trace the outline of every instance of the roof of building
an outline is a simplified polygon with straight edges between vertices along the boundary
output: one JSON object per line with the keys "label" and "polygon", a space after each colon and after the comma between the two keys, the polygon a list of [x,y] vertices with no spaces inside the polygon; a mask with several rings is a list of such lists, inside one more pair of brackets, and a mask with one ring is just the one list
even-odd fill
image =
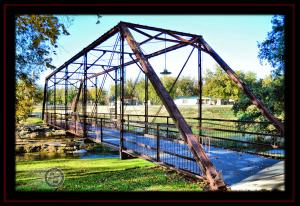
{"label": "roof of building", "polygon": [[[178,99],[197,99],[200,97],[196,96],[179,96],[175,98],[175,100]],[[212,99],[209,97],[202,97],[202,99]]]}
{"label": "roof of building", "polygon": [[198,99],[198,96],[179,96],[174,99]]}

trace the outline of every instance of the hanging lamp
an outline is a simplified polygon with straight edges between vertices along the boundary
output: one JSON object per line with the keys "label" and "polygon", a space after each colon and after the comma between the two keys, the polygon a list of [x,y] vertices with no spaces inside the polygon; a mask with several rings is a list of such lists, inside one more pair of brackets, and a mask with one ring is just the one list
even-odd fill
{"label": "hanging lamp", "polygon": [[[167,70],[166,65],[166,39],[165,42],[165,66],[163,72],[159,73],[163,75],[167,75],[171,74],[171,72]],[[166,38],[166,33],[165,35],[165,40]]]}

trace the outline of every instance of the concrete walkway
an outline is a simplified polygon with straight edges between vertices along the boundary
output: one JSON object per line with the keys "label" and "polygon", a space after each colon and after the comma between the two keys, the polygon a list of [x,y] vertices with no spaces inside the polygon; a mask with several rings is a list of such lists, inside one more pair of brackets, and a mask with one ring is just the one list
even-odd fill
{"label": "concrete walkway", "polygon": [[269,190],[267,191],[276,190],[283,191],[285,190],[284,177],[284,161],[281,161],[277,163],[260,171],[256,174],[245,179],[238,183],[231,186],[231,190],[236,191],[248,191]]}

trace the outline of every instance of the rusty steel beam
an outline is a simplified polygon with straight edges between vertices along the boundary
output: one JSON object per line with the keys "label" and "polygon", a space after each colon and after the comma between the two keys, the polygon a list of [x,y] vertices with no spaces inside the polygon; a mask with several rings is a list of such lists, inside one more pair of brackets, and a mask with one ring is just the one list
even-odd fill
{"label": "rusty steel beam", "polygon": [[72,102],[71,109],[72,112],[77,112],[77,105],[79,101],[80,96],[83,84],[83,81],[81,81],[78,91],[77,95],[74,97]]}
{"label": "rusty steel beam", "polygon": [[191,129],[188,125],[184,118],[181,114],[173,100],[165,88],[157,75],[146,57],[133,37],[126,25],[127,24],[121,24],[120,27],[121,32],[123,32],[124,37],[140,63],[142,67],[143,71],[147,76],[151,82],[153,86],[161,100],[164,104],[170,116],[171,116],[185,141],[190,149],[196,161],[200,167],[205,177],[209,184],[211,190],[222,190],[226,188],[226,186],[221,176],[217,171],[214,166],[209,159],[204,150],[202,146],[198,141],[198,138],[193,134]]}
{"label": "rusty steel beam", "polygon": [[46,103],[47,105],[47,95],[48,81],[45,81],[44,90],[43,102],[42,115],[42,120],[44,120],[45,108]]}
{"label": "rusty steel beam", "polygon": [[[95,48],[91,50],[106,52],[111,53],[115,53],[122,54],[122,52],[118,51],[109,50],[103,49],[102,49]],[[134,54],[129,52],[128,52],[124,52],[124,54]]]}
{"label": "rusty steel beam", "polygon": [[[119,32],[119,26],[124,24],[130,27],[145,29],[154,31],[158,31],[163,33],[167,33],[168,32],[174,34],[186,36],[196,38],[201,37],[201,35],[197,35],[188,33],[175,31],[171,30],[158,28],[154,27],[136,24],[125,22],[120,22],[120,23],[104,34],[85,48],[70,59],[50,74],[46,77],[46,81],[50,78],[55,74],[59,72],[67,66],[76,60],[81,57],[86,53],[92,50],[97,50],[96,46],[97,46],[108,39],[114,35],[118,32]],[[129,63],[133,65],[134,62]],[[125,63],[124,66],[128,66]]]}
{"label": "rusty steel beam", "polygon": [[205,47],[208,52],[216,61],[229,76],[231,80],[232,80],[237,84],[239,88],[241,88],[250,99],[253,105],[254,104],[266,118],[273,123],[277,130],[281,132],[282,136],[284,133],[284,125],[274,116],[270,113],[270,112],[263,104],[251,91],[247,86],[238,76],[227,64],[210,46],[203,38],[200,38],[200,43]]}
{"label": "rusty steel beam", "polygon": [[[165,49],[160,50],[144,56],[146,56],[146,58],[152,58],[162,54],[165,53],[181,48],[188,45],[189,44],[195,43],[198,39],[199,38],[194,38],[189,42],[184,42],[168,47]],[[87,79],[93,78],[98,76],[115,70],[118,69],[118,66],[113,66],[113,67],[102,72],[96,73],[95,73],[92,75],[87,77]],[[124,66],[128,66],[136,63],[137,59],[133,59],[132,57],[132,60],[128,62],[124,63]],[[130,56],[131,58],[131,55]]]}
{"label": "rusty steel beam", "polygon": [[189,44],[195,43],[198,39],[199,38],[192,38],[192,39],[189,43],[183,42],[180,43],[160,50],[144,56],[147,58],[151,58],[165,53],[181,48],[188,45]]}
{"label": "rusty steel beam", "polygon": [[[99,72],[87,77],[87,79],[89,79],[102,75],[110,72],[118,69],[119,68],[115,66],[109,69],[107,69],[101,72]],[[83,79],[80,80],[83,81]]]}
{"label": "rusty steel beam", "polygon": [[133,28],[131,27],[135,28],[139,28],[149,30],[155,31],[162,32],[164,33],[169,32],[179,35],[191,37],[201,37],[201,35],[192,34],[184,32],[175,31],[173,30],[165,29],[154,27],[143,25],[137,24],[126,22],[120,22],[119,25],[126,25],[128,27]]}
{"label": "rusty steel beam", "polygon": [[88,46],[74,56],[57,69],[45,78],[48,79],[55,74],[60,71],[68,65],[84,55],[86,53],[90,51],[97,46],[111,37],[118,32],[119,32],[119,28],[118,25],[117,25],[93,42]]}
{"label": "rusty steel beam", "polygon": [[160,36],[160,35],[164,33],[161,32],[157,34],[139,43],[140,47],[143,43],[144,44],[150,41],[155,38]]}

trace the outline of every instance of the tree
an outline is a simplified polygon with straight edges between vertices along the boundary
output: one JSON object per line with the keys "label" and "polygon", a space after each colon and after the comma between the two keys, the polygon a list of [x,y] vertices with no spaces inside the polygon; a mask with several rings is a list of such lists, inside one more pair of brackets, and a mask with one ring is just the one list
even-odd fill
{"label": "tree", "polygon": [[[271,23],[273,24],[272,31],[267,34],[267,38],[262,43],[258,43],[259,52],[258,56],[261,62],[266,61],[273,67],[272,74],[263,79],[251,84],[245,80],[248,85],[256,96],[261,100],[274,116],[283,121],[285,116],[284,111],[284,73],[283,75],[285,69],[284,58],[285,49],[284,44],[284,17],[276,15],[272,19]],[[240,96],[240,100],[233,105],[233,109],[238,118],[242,120],[266,120],[256,107],[252,104],[248,97],[242,93]],[[275,127],[271,125],[267,125],[262,128],[259,128],[260,131],[275,131]]]}
{"label": "tree", "polygon": [[56,54],[54,49],[58,47],[57,42],[59,36],[62,35],[69,35],[69,34],[65,26],[58,17],[51,15],[18,15],[16,18],[16,76],[17,78],[21,75],[29,76],[34,71],[37,77],[45,68],[55,69],[55,67],[51,64],[52,60],[51,55]]}
{"label": "tree", "polygon": [[272,29],[272,31],[267,34],[267,38],[261,43],[258,43],[258,45],[259,51],[258,56],[261,62],[266,61],[274,68],[273,73],[275,76],[282,75],[285,67],[284,61],[285,63],[285,48],[284,39],[285,37],[284,32],[285,34],[284,16],[276,15],[272,18],[271,23],[273,24]]}
{"label": "tree", "polygon": [[195,81],[189,77],[183,77],[179,79],[177,83],[176,96],[193,96],[197,94],[195,88],[194,89]]}
{"label": "tree", "polygon": [[[97,105],[105,105],[108,101],[107,95],[107,91],[103,90],[100,90],[98,87],[97,92],[97,99],[98,97]],[[96,102],[96,88],[88,88],[87,91],[87,96],[88,100],[95,102]]]}
{"label": "tree", "polygon": [[59,36],[64,35],[69,35],[69,34],[62,20],[55,16],[51,15],[16,15],[16,54],[15,58],[16,64],[16,117],[17,124],[21,120],[25,120],[28,116],[29,112],[31,112],[33,106],[32,102],[36,102],[35,98],[38,97],[36,88],[35,82],[38,78],[40,73],[46,68],[54,69],[55,68],[52,64],[51,54],[56,54],[54,49],[58,47],[57,42]]}
{"label": "tree", "polygon": [[27,119],[29,114],[32,112],[32,108],[36,103],[40,102],[43,96],[43,90],[31,81],[25,76],[20,76],[19,79],[16,84],[16,122],[18,122],[23,121]]}
{"label": "tree", "polygon": [[138,81],[136,86],[135,88],[137,97],[140,102],[144,102],[145,98],[145,81],[146,80],[142,79]]}
{"label": "tree", "polygon": [[[225,99],[229,99],[238,100],[239,98],[239,93],[240,91],[238,87],[228,76],[219,66],[216,66],[216,71],[214,72],[208,70],[206,75],[204,78],[204,83],[202,89],[203,93],[202,94],[203,96],[207,96],[215,98]],[[237,72],[237,74],[241,75],[241,72]]]}
{"label": "tree", "polygon": [[[256,81],[251,83],[246,84],[251,85],[251,89],[253,92],[264,104],[271,112],[274,116],[283,121],[284,119],[284,106],[283,83],[283,76],[275,78],[270,75],[265,78]],[[268,121],[261,113],[256,106],[252,104],[248,97],[244,93],[240,93],[240,100],[235,103],[232,108],[235,114],[239,120],[258,121]],[[269,124],[256,125],[256,131],[276,132],[275,126]]]}

